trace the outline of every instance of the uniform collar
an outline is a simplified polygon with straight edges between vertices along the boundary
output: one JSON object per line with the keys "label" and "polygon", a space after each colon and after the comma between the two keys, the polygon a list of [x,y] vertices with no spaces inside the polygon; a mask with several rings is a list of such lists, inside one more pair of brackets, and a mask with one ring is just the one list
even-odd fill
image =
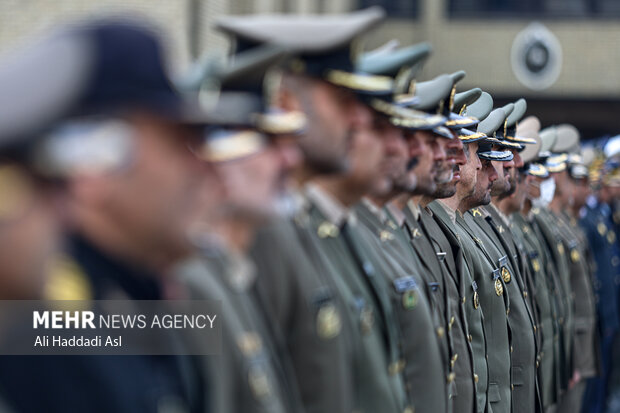
{"label": "uniform collar", "polygon": [[392,217],[395,221],[398,226],[401,227],[404,225],[406,218],[405,214],[394,204],[390,202],[386,204],[384,208],[390,213]]}
{"label": "uniform collar", "polygon": [[455,211],[450,208],[440,199],[438,199],[437,202],[445,211],[448,215],[450,219],[453,224],[456,224],[456,211]]}
{"label": "uniform collar", "polygon": [[490,202],[489,207],[493,209],[502,220],[504,224],[508,227],[512,226],[511,225],[511,219],[504,214],[495,204],[491,203]]}
{"label": "uniform collar", "polygon": [[411,212],[416,222],[419,221],[420,217],[420,209],[419,205],[409,200],[406,205],[406,206]]}
{"label": "uniform collar", "polygon": [[330,223],[340,227],[349,219],[349,215],[351,215],[351,211],[344,206],[339,201],[315,184],[309,183],[305,189],[306,196],[311,203],[315,205]]}
{"label": "uniform collar", "polygon": [[361,202],[371,213],[377,217],[382,224],[386,224],[388,219],[387,215],[384,210],[378,207],[371,201],[365,197],[364,197]]}

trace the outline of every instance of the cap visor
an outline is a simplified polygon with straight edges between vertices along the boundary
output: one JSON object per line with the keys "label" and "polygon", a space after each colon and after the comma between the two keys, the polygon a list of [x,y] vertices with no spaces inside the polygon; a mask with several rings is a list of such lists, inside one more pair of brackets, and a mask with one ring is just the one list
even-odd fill
{"label": "cap visor", "polygon": [[397,127],[410,130],[429,130],[443,125],[446,119],[440,115],[434,115],[412,109],[402,107],[386,100],[377,98],[367,99],[369,106],[376,111],[389,117],[390,122]]}
{"label": "cap visor", "polygon": [[481,132],[474,132],[464,128],[459,131],[459,135],[458,138],[464,143],[470,143],[475,142],[486,139],[487,138],[486,134],[485,134]]}
{"label": "cap visor", "polygon": [[505,162],[510,161],[515,157],[511,152],[507,151],[487,151],[483,152],[478,152],[478,158],[491,161],[501,161]]}
{"label": "cap visor", "polygon": [[444,126],[439,126],[432,129],[432,132],[439,137],[449,139],[453,139],[455,136],[452,131],[448,128]]}
{"label": "cap visor", "polygon": [[520,136],[513,136],[515,137],[510,136],[506,136],[506,140],[522,144],[535,144],[538,142],[534,139]]}
{"label": "cap visor", "polygon": [[324,78],[324,79],[330,83],[353,91],[359,94],[364,95],[376,96],[379,95],[390,95],[393,93],[394,83],[392,78],[385,76],[381,76],[362,73],[355,73],[338,70],[329,70]]}
{"label": "cap visor", "polygon": [[467,117],[456,114],[451,112],[447,121],[445,125],[446,126],[452,129],[456,129],[467,128],[477,125],[479,122],[479,120],[473,117]]}

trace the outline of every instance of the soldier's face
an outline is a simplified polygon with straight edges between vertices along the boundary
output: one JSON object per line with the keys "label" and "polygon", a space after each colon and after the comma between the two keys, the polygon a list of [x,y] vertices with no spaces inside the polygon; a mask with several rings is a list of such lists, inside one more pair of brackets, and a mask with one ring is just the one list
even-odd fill
{"label": "soldier's face", "polygon": [[434,134],[429,131],[415,131],[410,134],[408,140],[410,151],[410,155],[418,160],[416,165],[412,170],[415,174],[417,178],[417,186],[414,193],[418,194],[431,195],[436,189],[437,164],[438,165],[445,161],[446,157],[445,151],[439,144]]}
{"label": "soldier's face", "polygon": [[555,191],[554,198],[560,199],[561,203],[565,205],[571,207],[574,203],[574,187],[570,183],[570,178],[567,168],[566,170],[552,174],[553,178],[554,176],[556,190]]}
{"label": "soldier's face", "polygon": [[439,178],[437,180],[437,188],[432,197],[439,199],[451,197],[456,193],[456,186],[461,178],[461,173],[460,168],[467,163],[467,158],[464,152],[464,147],[462,141],[455,135],[454,139],[450,140],[444,139],[440,140],[440,144],[444,145],[447,159],[446,165],[451,169],[451,175],[452,179],[448,180]]}
{"label": "soldier's face", "polygon": [[402,130],[391,125],[386,117],[376,114],[373,124],[373,129],[382,141],[385,155],[377,174],[383,177],[373,189],[373,195],[379,196],[386,195],[391,189],[406,190],[415,185],[407,171],[408,156],[407,145],[404,138]]}
{"label": "soldier's face", "polygon": [[39,299],[42,295],[50,266],[59,248],[61,231],[60,216],[55,204],[59,195],[53,190],[35,182],[31,176],[16,165],[0,163],[0,232],[0,299]]}
{"label": "soldier's face", "polygon": [[515,190],[511,195],[506,198],[507,205],[509,206],[510,212],[517,212],[521,210],[525,201],[527,194],[527,187],[525,183],[525,177],[519,178],[518,176],[515,182]]}
{"label": "soldier's face", "polygon": [[306,131],[299,141],[299,143],[309,168],[318,173],[343,173],[349,168],[349,153],[351,149],[354,132],[371,127],[372,117],[370,110],[363,104],[359,100],[353,92],[330,84],[322,80],[310,79],[304,79],[302,85],[296,92],[297,100],[296,99],[297,109],[305,113],[308,119]]}
{"label": "soldier's face", "polygon": [[511,188],[510,179],[511,170],[514,169],[514,163],[512,160],[507,162],[495,161],[491,161],[497,175],[497,179],[495,181],[492,185],[491,190],[491,195],[492,197],[503,195],[510,191]]}
{"label": "soldier's face", "polygon": [[590,193],[590,189],[588,179],[581,179],[571,180],[574,187],[574,202],[576,208],[580,208],[585,205],[586,200]]}
{"label": "soldier's face", "polygon": [[471,143],[467,144],[465,149],[467,156],[467,162],[460,167],[460,180],[457,186],[457,189],[460,199],[471,196],[474,192],[478,174],[482,167],[479,157],[477,156],[478,144],[476,141]]}
{"label": "soldier's face", "polygon": [[292,142],[269,142],[264,149],[257,153],[240,159],[225,162],[213,163],[214,167],[218,175],[222,180],[226,194],[220,212],[226,215],[231,215],[238,219],[243,219],[255,222],[267,219],[277,213],[277,201],[284,195],[287,185],[287,180],[290,170],[296,163],[295,158],[294,147],[291,147]]}
{"label": "soldier's face", "polygon": [[[80,225],[93,226],[90,230],[95,238],[108,239],[111,233],[123,239],[123,252],[141,264],[157,256],[168,265],[192,252],[193,248],[187,234],[193,224],[206,218],[222,200],[221,183],[207,164],[199,160],[189,148],[198,140],[203,138],[201,131],[170,123],[147,114],[134,114],[128,121],[132,128],[134,152],[131,165],[114,173],[75,177],[71,183],[72,194],[76,205],[76,219]],[[92,222],[92,216],[98,217],[97,221],[108,223],[108,229],[104,230]]]}
{"label": "soldier's face", "polygon": [[531,200],[537,199],[541,197],[541,192],[540,185],[543,179],[530,175],[526,175],[525,181],[527,188],[527,198]]}
{"label": "soldier's face", "polygon": [[351,168],[347,175],[347,187],[356,192],[364,194],[369,193],[377,195],[384,194],[391,189],[391,181],[388,175],[388,169],[385,163],[385,153],[386,147],[381,135],[372,129],[357,130],[353,137],[353,144],[351,160]]}
{"label": "soldier's face", "polygon": [[508,179],[510,187],[506,192],[505,195],[511,195],[516,189],[517,182],[519,178],[519,168],[523,168],[524,164],[519,152],[517,149],[511,149],[513,156],[513,160],[514,166],[509,168],[509,174]]}
{"label": "soldier's face", "polygon": [[489,205],[491,198],[491,189],[494,182],[499,178],[495,167],[490,160],[481,160],[482,168],[478,173],[473,198],[475,205]]}

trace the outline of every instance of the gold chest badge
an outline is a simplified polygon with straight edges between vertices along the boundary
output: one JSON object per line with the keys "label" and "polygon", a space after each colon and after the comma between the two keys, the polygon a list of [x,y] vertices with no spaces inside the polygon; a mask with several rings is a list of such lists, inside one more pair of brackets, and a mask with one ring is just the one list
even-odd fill
{"label": "gold chest badge", "polygon": [[478,309],[480,305],[478,289],[477,283],[474,281],[472,282],[473,296],[473,305],[474,309]]}
{"label": "gold chest badge", "polygon": [[611,230],[607,233],[607,239],[609,244],[613,244],[616,240],[616,236],[615,231]]}
{"label": "gold chest badge", "polygon": [[386,230],[382,230],[379,235],[380,235],[380,239],[383,243],[384,242],[390,241],[394,239],[394,235],[391,232]]}
{"label": "gold chest badge", "polygon": [[511,279],[511,274],[507,267],[502,267],[501,271],[502,279],[503,279],[505,283],[510,283]]}
{"label": "gold chest badge", "polygon": [[499,265],[501,269],[501,274],[503,281],[507,284],[511,282],[511,280],[512,276],[510,271],[508,268],[508,260],[507,256],[504,256],[499,259]]}
{"label": "gold chest badge", "polygon": [[336,308],[333,304],[326,304],[321,306],[317,313],[316,323],[318,336],[323,339],[330,339],[337,336],[340,333],[342,325],[340,315]]}
{"label": "gold chest badge", "polygon": [[325,221],[320,224],[317,230],[317,233],[319,237],[323,239],[326,238],[334,238],[338,237],[339,233],[339,230],[337,226],[329,222]]}
{"label": "gold chest badge", "polygon": [[493,269],[493,275],[495,292],[497,296],[501,296],[503,294],[504,290],[503,285],[501,281],[501,274],[499,269],[495,269],[494,271]]}
{"label": "gold chest badge", "polygon": [[402,304],[404,308],[408,310],[412,309],[417,306],[419,299],[418,295],[417,290],[410,290],[405,292],[404,292],[402,296]]}

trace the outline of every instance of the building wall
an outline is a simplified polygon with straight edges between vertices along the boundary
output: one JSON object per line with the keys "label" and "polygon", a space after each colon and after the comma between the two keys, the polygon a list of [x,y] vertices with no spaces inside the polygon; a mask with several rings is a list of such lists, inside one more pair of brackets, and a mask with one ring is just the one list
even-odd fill
{"label": "building wall", "polygon": [[[558,20],[542,22],[559,38],[563,51],[563,66],[559,77],[555,84],[546,90],[534,92],[522,85],[515,76],[510,66],[510,50],[516,34],[532,22],[523,20],[448,19],[446,0],[418,0],[420,10],[415,20],[390,19],[368,38],[368,47],[378,46],[395,37],[405,44],[430,40],[435,51],[424,70],[422,77],[427,78],[442,73],[464,68],[468,74],[461,87],[478,86],[500,96],[595,98],[611,98],[620,94],[620,47],[616,46],[620,35],[620,20]],[[0,52],[10,56],[16,46],[36,37],[42,30],[67,20],[112,13],[146,16],[161,26],[169,48],[173,72],[179,72],[186,68],[191,60],[205,53],[222,53],[226,48],[226,38],[213,30],[213,22],[219,15],[228,14],[286,11],[294,13],[343,12],[356,8],[358,0],[97,0],[2,0],[0,4]]]}
{"label": "building wall", "polygon": [[545,97],[600,98],[617,96],[620,92],[620,48],[616,45],[620,36],[620,20],[564,20],[540,21],[559,39],[563,53],[563,64],[559,77],[554,85],[543,91],[532,91],[521,84],[512,71],[510,60],[511,47],[517,34],[533,21],[457,19],[451,20],[447,17],[445,0],[420,0],[420,17],[414,21],[390,20],[373,35],[372,44],[376,45],[395,37],[401,39],[404,44],[426,40],[431,42],[435,51],[425,68],[424,76],[431,76],[460,69],[467,70],[467,76],[462,83],[463,87],[481,87],[500,95],[511,95]]}

